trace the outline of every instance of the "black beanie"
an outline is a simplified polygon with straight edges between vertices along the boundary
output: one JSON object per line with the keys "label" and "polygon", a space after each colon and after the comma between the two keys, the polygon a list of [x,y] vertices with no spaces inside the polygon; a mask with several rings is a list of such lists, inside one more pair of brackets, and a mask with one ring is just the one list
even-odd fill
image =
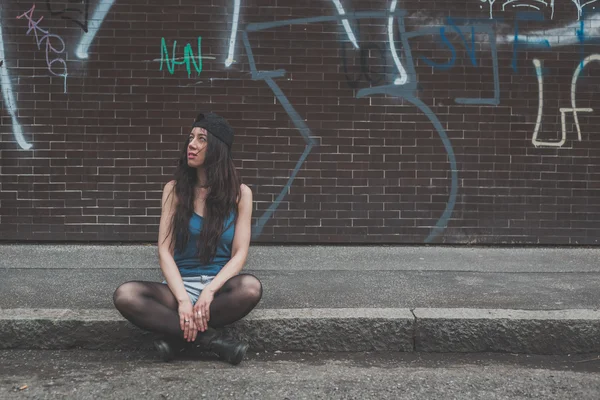
{"label": "black beanie", "polygon": [[212,112],[198,114],[192,126],[192,128],[198,127],[206,129],[206,130],[226,144],[230,151],[234,138],[234,133],[232,128],[226,119]]}

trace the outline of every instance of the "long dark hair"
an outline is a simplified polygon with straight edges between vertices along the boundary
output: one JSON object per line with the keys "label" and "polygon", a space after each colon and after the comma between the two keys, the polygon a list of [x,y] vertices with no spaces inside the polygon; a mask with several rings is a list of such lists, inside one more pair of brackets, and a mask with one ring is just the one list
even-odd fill
{"label": "long dark hair", "polygon": [[[233,212],[235,213],[234,224],[237,219],[237,203],[241,194],[240,189],[241,181],[227,145],[207,131],[207,148],[203,166],[206,172],[208,193],[205,202],[205,209],[202,228],[198,240],[198,256],[202,264],[207,264],[213,260],[216,254],[219,240],[225,228],[224,224],[227,217]],[[171,243],[176,251],[183,252],[190,238],[189,222],[194,212],[194,201],[198,179],[196,168],[188,166],[187,151],[190,138],[188,138],[183,145],[174,176],[175,184],[174,190],[177,201],[176,209],[171,222],[172,229]]]}

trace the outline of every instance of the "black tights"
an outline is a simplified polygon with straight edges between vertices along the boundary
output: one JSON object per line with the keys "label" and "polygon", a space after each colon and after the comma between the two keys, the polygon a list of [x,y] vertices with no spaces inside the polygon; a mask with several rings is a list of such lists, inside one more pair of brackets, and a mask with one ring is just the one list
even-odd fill
{"label": "black tights", "polygon": [[[122,315],[135,325],[142,329],[175,337],[183,338],[183,332],[180,327],[180,320],[178,312],[178,302],[167,285],[155,282],[139,281],[131,281],[120,285],[115,292],[113,298],[115,306]],[[257,278],[249,274],[240,274],[229,279],[215,295],[210,307],[210,317],[209,326],[215,328],[232,323],[246,316],[258,303],[262,296],[262,285]]]}

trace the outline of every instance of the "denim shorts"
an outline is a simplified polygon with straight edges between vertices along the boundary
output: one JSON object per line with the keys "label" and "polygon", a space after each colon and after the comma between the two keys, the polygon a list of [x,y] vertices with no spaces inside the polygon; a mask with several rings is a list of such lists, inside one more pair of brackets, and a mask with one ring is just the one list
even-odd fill
{"label": "denim shorts", "polygon": [[[182,277],[184,285],[193,306],[197,301],[201,292],[214,278],[214,276],[202,275],[198,276]],[[162,284],[167,284],[167,282],[163,280]]]}

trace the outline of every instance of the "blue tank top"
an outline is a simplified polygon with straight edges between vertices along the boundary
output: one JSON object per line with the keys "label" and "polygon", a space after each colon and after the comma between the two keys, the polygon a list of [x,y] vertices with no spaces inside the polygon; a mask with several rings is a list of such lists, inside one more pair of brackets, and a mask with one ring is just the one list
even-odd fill
{"label": "blue tank top", "polygon": [[190,237],[184,251],[180,253],[175,250],[174,259],[182,277],[186,277],[204,275],[215,276],[225,265],[231,258],[232,245],[235,229],[235,214],[233,211],[224,222],[225,229],[218,243],[215,258],[208,264],[202,264],[198,258],[198,241],[204,218],[194,212],[189,222]]}

